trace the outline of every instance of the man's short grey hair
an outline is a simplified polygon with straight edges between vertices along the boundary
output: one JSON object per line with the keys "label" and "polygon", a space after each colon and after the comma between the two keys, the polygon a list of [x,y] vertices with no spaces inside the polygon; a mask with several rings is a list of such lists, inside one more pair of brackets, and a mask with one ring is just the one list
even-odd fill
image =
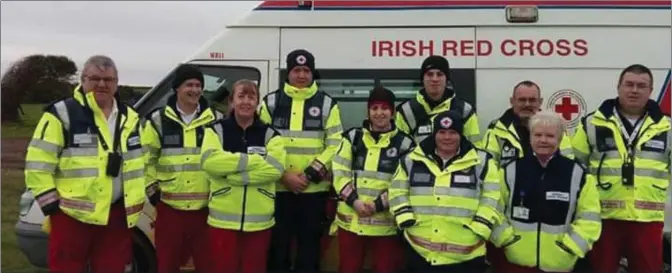
{"label": "man's short grey hair", "polygon": [[557,128],[558,140],[558,144],[562,141],[566,128],[566,124],[565,120],[556,113],[546,110],[542,110],[537,113],[529,119],[528,127],[531,133],[535,127],[540,125],[545,126],[551,126]]}
{"label": "man's short grey hair", "polygon": [[89,57],[84,64],[80,78],[83,82],[85,74],[84,73],[89,67],[94,66],[101,70],[113,69],[115,73],[115,75],[118,75],[118,71],[115,63],[110,57],[102,55],[96,55]]}

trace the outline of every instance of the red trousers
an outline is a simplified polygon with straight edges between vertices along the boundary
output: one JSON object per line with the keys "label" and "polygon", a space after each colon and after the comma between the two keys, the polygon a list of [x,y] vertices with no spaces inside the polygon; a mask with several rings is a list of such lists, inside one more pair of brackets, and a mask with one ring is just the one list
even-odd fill
{"label": "red trousers", "polygon": [[600,238],[595,244],[592,251],[588,255],[593,271],[597,273],[614,273],[618,272],[620,258],[624,256],[628,258],[628,271],[640,273],[656,273],[661,272],[663,263],[662,241],[663,239],[663,222],[654,222],[650,223],[612,220],[602,220],[602,232]]}
{"label": "red trousers", "polygon": [[48,262],[50,272],[63,273],[85,273],[89,262],[91,267],[90,272],[113,273],[121,273],[125,271],[125,266],[131,262],[132,252],[132,232],[127,226],[126,215],[123,202],[119,202],[110,209],[108,225],[102,226],[87,224],[79,221],[59,210],[50,216],[51,230],[49,241],[49,251]]}
{"label": "red trousers", "polygon": [[339,246],[339,273],[357,273],[362,271],[367,246],[369,246],[372,254],[372,272],[377,273],[391,273],[398,272],[398,266],[402,257],[403,249],[397,236],[361,236],[343,229],[339,228],[337,237]]}
{"label": "red trousers", "polygon": [[189,211],[177,210],[162,202],[159,202],[156,207],[155,240],[158,268],[158,273],[180,273],[180,267],[186,263],[189,257],[192,257],[196,272],[208,272],[210,254],[207,250],[207,219],[208,213],[207,209],[203,209],[195,211]]}
{"label": "red trousers", "polygon": [[253,232],[246,232],[210,227],[208,232],[210,241],[209,250],[213,255],[212,272],[225,273],[263,273],[267,271],[267,261],[271,235],[271,229]]}

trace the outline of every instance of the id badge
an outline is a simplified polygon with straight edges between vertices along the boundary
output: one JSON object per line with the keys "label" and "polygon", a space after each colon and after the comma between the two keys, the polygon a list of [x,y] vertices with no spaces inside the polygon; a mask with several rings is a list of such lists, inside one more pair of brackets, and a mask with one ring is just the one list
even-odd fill
{"label": "id badge", "polygon": [[529,220],[529,209],[521,206],[517,206],[513,207],[513,217],[520,219],[527,220]]}
{"label": "id badge", "polygon": [[629,162],[622,165],[622,184],[626,186],[630,186],[634,185],[634,165]]}

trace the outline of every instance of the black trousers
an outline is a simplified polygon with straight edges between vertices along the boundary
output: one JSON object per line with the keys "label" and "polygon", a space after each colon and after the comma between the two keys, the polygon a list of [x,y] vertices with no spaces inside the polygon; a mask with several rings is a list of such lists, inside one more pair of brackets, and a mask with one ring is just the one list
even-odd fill
{"label": "black trousers", "polygon": [[[326,210],[327,192],[294,194],[290,192],[277,192],[275,203],[275,226],[273,227],[270,246],[270,252],[268,258],[268,266],[269,272],[290,272],[294,263],[294,272],[311,273],[320,271],[321,240],[326,222]],[[292,263],[290,259],[290,244],[293,238],[296,238],[297,246],[296,260]]]}
{"label": "black trousers", "polygon": [[468,261],[457,264],[433,266],[423,257],[416,252],[408,242],[405,243],[407,262],[407,268],[406,272],[413,273],[485,273],[488,267],[485,261],[485,256],[476,258]]}

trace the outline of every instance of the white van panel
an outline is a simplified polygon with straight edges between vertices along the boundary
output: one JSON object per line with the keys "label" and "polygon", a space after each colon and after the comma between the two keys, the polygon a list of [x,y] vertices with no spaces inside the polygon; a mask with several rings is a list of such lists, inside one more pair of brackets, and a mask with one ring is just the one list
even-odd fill
{"label": "white van panel", "polygon": [[[558,69],[540,70],[536,69],[492,70],[476,70],[477,90],[477,111],[482,132],[486,129],[490,121],[499,118],[504,111],[510,107],[509,99],[516,84],[524,80],[531,80],[540,86],[543,99],[542,108],[555,111],[555,105],[561,105],[564,97],[569,98],[568,110],[578,109],[578,113],[567,113],[570,117],[568,121],[569,128],[572,133],[582,116],[595,110],[603,100],[617,97],[616,87],[619,75],[624,67],[616,69]],[[664,69],[653,69],[654,85],[651,99],[656,100],[662,89],[668,70]]]}
{"label": "white van panel", "polygon": [[280,34],[279,28],[227,28],[205,44],[198,52],[187,61],[196,59],[215,60],[257,60],[278,61],[279,36]]}
{"label": "white van panel", "polygon": [[656,27],[544,27],[519,28],[484,27],[475,29],[477,40],[492,42],[492,54],[477,57],[477,68],[590,68],[622,68],[634,63],[640,63],[652,68],[667,68],[671,67],[672,29]]}
{"label": "white van panel", "polygon": [[[464,28],[372,28],[352,29],[340,28],[318,29],[281,29],[281,46],[280,55],[284,56],[296,48],[303,48],[315,54],[317,68],[344,69],[356,68],[360,69],[377,68],[391,69],[398,68],[419,68],[425,57],[432,55],[448,55],[451,67],[458,68],[472,68],[476,65],[473,53],[469,57],[465,54],[456,57],[450,52],[463,52],[459,47],[464,40],[472,48],[475,32],[473,28],[468,27]],[[473,48],[469,50],[465,53],[474,52]],[[286,64],[282,63],[283,69]]]}

